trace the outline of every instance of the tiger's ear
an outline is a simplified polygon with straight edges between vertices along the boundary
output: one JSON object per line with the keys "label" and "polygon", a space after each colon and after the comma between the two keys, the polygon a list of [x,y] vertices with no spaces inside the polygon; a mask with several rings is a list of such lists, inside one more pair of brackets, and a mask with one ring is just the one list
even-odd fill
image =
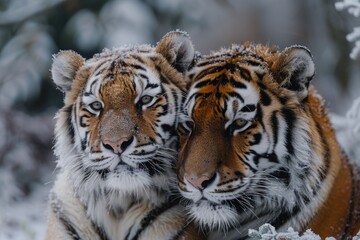
{"label": "tiger's ear", "polygon": [[315,68],[311,53],[308,49],[302,46],[291,46],[283,51],[272,67],[272,71],[274,74],[275,80],[283,87],[296,93],[300,100],[304,99],[308,93],[308,87],[310,82],[314,76],[315,72]]}
{"label": "tiger's ear", "polygon": [[51,68],[52,78],[55,84],[64,92],[68,92],[71,88],[72,83],[79,68],[84,64],[85,60],[80,55],[73,51],[68,50],[66,51],[61,51],[53,57],[53,63]]}
{"label": "tiger's ear", "polygon": [[195,53],[193,45],[188,34],[184,32],[180,31],[171,31],[164,36],[158,43],[156,47],[156,52],[160,53],[171,65],[179,71],[183,73],[188,70],[194,59]]}

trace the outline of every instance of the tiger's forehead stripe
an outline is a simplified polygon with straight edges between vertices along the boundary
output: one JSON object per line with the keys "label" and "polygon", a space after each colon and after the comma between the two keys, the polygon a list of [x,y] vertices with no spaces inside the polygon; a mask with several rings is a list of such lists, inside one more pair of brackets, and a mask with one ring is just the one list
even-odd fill
{"label": "tiger's forehead stripe", "polygon": [[[249,82],[251,72],[243,67],[231,63],[226,65],[226,63],[222,66],[206,68],[204,72],[198,73],[204,78],[197,81],[198,76],[195,76],[195,80],[188,94],[188,96],[185,105],[190,113],[189,105],[188,107],[190,101],[198,101],[199,97],[206,98],[214,93],[219,100],[222,95],[226,101],[231,98],[235,98],[241,102],[242,107],[242,111],[247,112],[251,112],[256,108],[252,106],[255,106],[259,99],[257,91]],[[192,108],[195,104],[191,104]]]}
{"label": "tiger's forehead stripe", "polygon": [[156,80],[158,77],[154,75],[154,73],[145,67],[154,67],[155,70],[154,59],[156,57],[149,53],[149,58],[144,58],[144,56],[138,56],[135,54],[126,55],[122,56],[114,55],[115,56],[110,55],[103,59],[97,63],[93,60],[90,61],[91,65],[98,65],[93,69],[93,74],[88,82],[84,96],[94,95],[99,98],[100,86],[108,84],[109,81],[113,81],[118,78],[122,79],[124,80],[123,84],[128,85],[126,82],[129,77],[133,80],[128,83],[130,84],[126,89],[133,89],[137,93],[136,96],[135,102],[137,102],[141,96],[142,93],[147,91],[152,92],[156,91],[160,91],[160,87]]}

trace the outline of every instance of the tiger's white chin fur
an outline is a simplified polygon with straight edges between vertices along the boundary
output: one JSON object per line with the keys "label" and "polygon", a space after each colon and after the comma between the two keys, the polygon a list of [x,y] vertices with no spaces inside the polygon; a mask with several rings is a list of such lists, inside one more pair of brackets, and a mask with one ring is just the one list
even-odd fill
{"label": "tiger's white chin fur", "polygon": [[189,206],[188,212],[190,216],[202,226],[211,230],[216,231],[225,231],[231,227],[237,225],[238,221],[238,215],[234,209],[229,206],[222,204],[215,204],[210,202],[206,200],[201,200]]}
{"label": "tiger's white chin fur", "polygon": [[117,190],[124,192],[136,192],[140,189],[145,189],[149,187],[154,184],[149,174],[142,170],[136,169],[129,169],[128,166],[123,165],[118,167],[113,171],[109,172],[105,180],[105,185],[108,189]]}

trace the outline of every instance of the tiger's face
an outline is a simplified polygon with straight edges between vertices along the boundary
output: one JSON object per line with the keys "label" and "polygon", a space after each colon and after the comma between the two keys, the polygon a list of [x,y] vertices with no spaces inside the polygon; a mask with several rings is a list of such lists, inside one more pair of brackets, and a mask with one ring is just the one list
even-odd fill
{"label": "tiger's face", "polygon": [[174,129],[176,125],[176,101],[181,103],[182,92],[174,85],[167,85],[161,82],[161,75],[155,70],[155,66],[149,62],[145,65],[137,60],[131,58],[126,60],[118,60],[112,57],[92,73],[77,101],[76,108],[78,115],[76,121],[75,134],[80,137],[76,140],[84,155],[83,162],[85,168],[99,173],[104,180],[106,185],[114,189],[119,188],[132,189],[143,188],[152,184],[153,175],[166,176],[166,172],[171,171],[173,166],[177,140]]}
{"label": "tiger's face", "polygon": [[[292,210],[297,203],[296,194],[297,189],[303,187],[296,179],[304,176],[293,173],[291,168],[305,169],[309,164],[309,158],[300,158],[300,154],[310,156],[310,123],[300,104],[306,98],[308,84],[314,74],[314,67],[309,51],[301,47],[288,48],[283,54],[265,46],[245,44],[210,55],[198,60],[191,74],[192,83],[185,103],[178,130],[180,137],[178,176],[179,187],[183,196],[189,200],[189,214],[202,225],[211,229],[224,230],[237,226],[257,222],[265,223],[276,219],[270,218],[266,209],[273,211],[283,208]],[[313,168],[321,172],[321,166]]]}
{"label": "tiger's face", "polygon": [[[193,48],[187,36],[176,32],[169,36],[165,36],[156,48],[145,46],[104,51],[88,60],[82,59],[78,54],[68,51],[62,52],[55,57],[52,71],[54,80],[65,93],[65,105],[59,114],[56,131],[57,139],[55,150],[60,159],[59,164],[64,169],[72,169],[76,183],[86,185],[90,189],[103,189],[112,192],[117,191],[138,194],[156,185],[158,189],[166,188],[173,177],[177,143],[177,137],[176,130],[179,105],[183,100],[183,94],[185,82],[183,72],[191,64]],[[176,54],[182,55],[176,59]]]}

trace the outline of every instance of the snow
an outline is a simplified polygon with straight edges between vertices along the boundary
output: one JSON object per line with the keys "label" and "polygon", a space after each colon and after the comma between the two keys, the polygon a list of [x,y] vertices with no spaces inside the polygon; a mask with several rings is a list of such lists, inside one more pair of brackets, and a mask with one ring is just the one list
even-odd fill
{"label": "snow", "polygon": [[[287,232],[277,232],[273,226],[269,224],[265,224],[261,226],[260,226],[259,230],[255,230],[251,229],[249,230],[249,234],[250,240],[285,240],[289,239],[298,240],[321,240],[321,239],[318,235],[314,234],[311,230],[307,230],[303,235],[301,235],[297,232],[296,232],[291,228],[288,229]],[[325,239],[329,240],[334,240],[336,239],[331,237]]]}
{"label": "snow", "polygon": [[[299,234],[299,233],[290,228],[285,232],[277,232],[273,226],[269,224],[265,224],[261,226],[260,226],[258,230],[249,229],[249,240],[304,240],[321,240],[320,236],[312,232],[311,229],[306,230],[303,234]],[[352,240],[360,240],[360,231],[359,231],[356,236],[352,237]],[[333,237],[326,237],[325,240],[337,240]]]}
{"label": "snow", "polygon": [[[45,238],[45,232],[47,209],[47,197],[51,185],[49,184],[45,186],[40,185],[25,199],[21,197],[14,200],[4,202],[0,200],[1,204],[0,211],[0,240],[36,240]],[[4,184],[3,180],[9,181],[10,180],[3,177],[0,180],[1,187],[8,184]],[[11,191],[16,191],[16,189],[11,189]],[[0,176],[2,176],[1,172]]]}
{"label": "snow", "polygon": [[23,240],[42,239],[44,238],[46,222],[46,208],[47,196],[53,183],[45,184],[52,181],[54,168],[54,156],[48,151],[51,149],[53,128],[52,119],[53,113],[46,113],[42,116],[31,117],[21,112],[0,105],[0,196],[0,240]]}

